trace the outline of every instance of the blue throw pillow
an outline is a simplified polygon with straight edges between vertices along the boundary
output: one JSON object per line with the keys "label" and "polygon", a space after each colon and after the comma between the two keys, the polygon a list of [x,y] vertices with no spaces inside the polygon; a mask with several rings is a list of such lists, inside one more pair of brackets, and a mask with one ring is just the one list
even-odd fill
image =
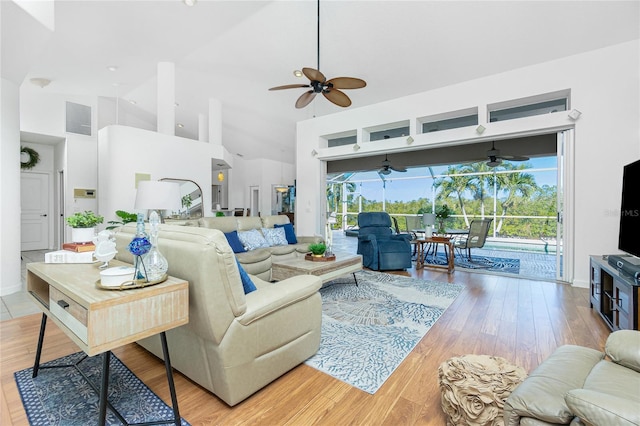
{"label": "blue throw pillow", "polygon": [[289,244],[297,244],[297,240],[293,226],[290,222],[286,224],[276,224],[275,223],[274,228],[280,228],[280,227],[284,228],[286,238]]}
{"label": "blue throw pillow", "polygon": [[225,236],[228,242],[234,253],[239,253],[246,252],[246,251],[238,236],[238,235],[237,231],[233,231],[228,233],[224,233]]}
{"label": "blue throw pillow", "polygon": [[248,274],[247,273],[238,261],[236,258],[236,261],[239,271],[241,279],[243,286],[244,293],[247,294],[256,290],[257,290],[256,286],[255,285],[251,280]]}

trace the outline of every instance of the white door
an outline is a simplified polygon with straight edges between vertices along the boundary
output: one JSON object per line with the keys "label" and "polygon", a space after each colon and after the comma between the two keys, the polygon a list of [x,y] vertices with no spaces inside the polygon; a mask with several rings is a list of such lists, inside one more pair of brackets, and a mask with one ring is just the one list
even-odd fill
{"label": "white door", "polygon": [[50,205],[49,182],[49,175],[41,173],[21,173],[21,186],[20,190],[21,198],[21,251],[49,249],[49,230],[50,222],[49,211]]}
{"label": "white door", "polygon": [[573,282],[573,246],[568,242],[573,241],[573,204],[569,195],[573,193],[573,183],[572,179],[573,173],[573,130],[568,130],[557,133],[557,155],[558,159],[557,176],[557,238],[556,261],[556,280],[560,281],[569,282]]}
{"label": "white door", "polygon": [[260,211],[259,208],[259,186],[250,186],[250,202],[251,216],[258,216]]}

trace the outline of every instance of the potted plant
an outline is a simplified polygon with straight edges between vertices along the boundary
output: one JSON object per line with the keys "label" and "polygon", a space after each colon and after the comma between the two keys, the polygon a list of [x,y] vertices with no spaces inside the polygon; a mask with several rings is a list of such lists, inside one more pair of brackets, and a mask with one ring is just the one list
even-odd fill
{"label": "potted plant", "polygon": [[310,244],[308,248],[312,255],[316,257],[322,257],[326,251],[326,247],[325,243],[320,242],[322,243],[316,243]]}
{"label": "potted plant", "polygon": [[449,218],[452,213],[452,211],[446,203],[436,208],[435,214],[439,224],[438,233],[443,235],[445,232],[445,228],[444,223],[447,218]]}
{"label": "potted plant", "polygon": [[72,229],[72,242],[92,242],[95,232],[95,226],[103,222],[104,218],[101,216],[95,214],[91,211],[85,211],[83,212],[78,212],[66,218],[66,222]]}
{"label": "potted plant", "polygon": [[116,228],[119,226],[124,225],[128,223],[137,222],[137,214],[133,213],[129,213],[118,209],[115,213],[121,220],[115,220],[107,222],[111,226],[107,226],[106,229],[109,230]]}

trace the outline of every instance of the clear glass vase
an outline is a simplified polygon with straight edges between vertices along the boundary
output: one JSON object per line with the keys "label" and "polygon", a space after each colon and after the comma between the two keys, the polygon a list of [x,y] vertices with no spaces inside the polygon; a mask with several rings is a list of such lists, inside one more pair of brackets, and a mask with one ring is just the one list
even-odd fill
{"label": "clear glass vase", "polygon": [[158,242],[158,235],[160,220],[156,211],[153,211],[150,215],[149,221],[150,225],[150,231],[149,235],[150,239],[151,247],[147,253],[143,257],[142,261],[144,265],[144,272],[146,280],[149,282],[161,280],[168,271],[168,261],[159,250],[157,242]]}

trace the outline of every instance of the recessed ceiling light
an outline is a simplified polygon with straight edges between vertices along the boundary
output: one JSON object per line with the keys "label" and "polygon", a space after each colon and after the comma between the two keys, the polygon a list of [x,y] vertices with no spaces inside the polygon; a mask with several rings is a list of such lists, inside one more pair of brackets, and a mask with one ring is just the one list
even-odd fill
{"label": "recessed ceiling light", "polygon": [[183,3],[188,6],[194,6],[197,2],[197,0],[183,0]]}
{"label": "recessed ceiling light", "polygon": [[184,125],[180,123],[179,124],[178,122],[177,127],[182,128],[184,127]]}
{"label": "recessed ceiling light", "polygon": [[235,154],[239,157],[244,157],[244,155],[240,153]]}
{"label": "recessed ceiling light", "polygon": [[113,72],[117,70],[118,68],[118,66],[112,65],[111,66],[107,66],[107,68],[108,70]]}
{"label": "recessed ceiling light", "polygon": [[295,77],[302,77],[303,75],[302,71],[298,70],[294,70],[293,73]]}
{"label": "recessed ceiling light", "polygon": [[135,105],[138,103],[134,100],[131,99],[127,101],[129,102],[129,103],[133,105]]}

